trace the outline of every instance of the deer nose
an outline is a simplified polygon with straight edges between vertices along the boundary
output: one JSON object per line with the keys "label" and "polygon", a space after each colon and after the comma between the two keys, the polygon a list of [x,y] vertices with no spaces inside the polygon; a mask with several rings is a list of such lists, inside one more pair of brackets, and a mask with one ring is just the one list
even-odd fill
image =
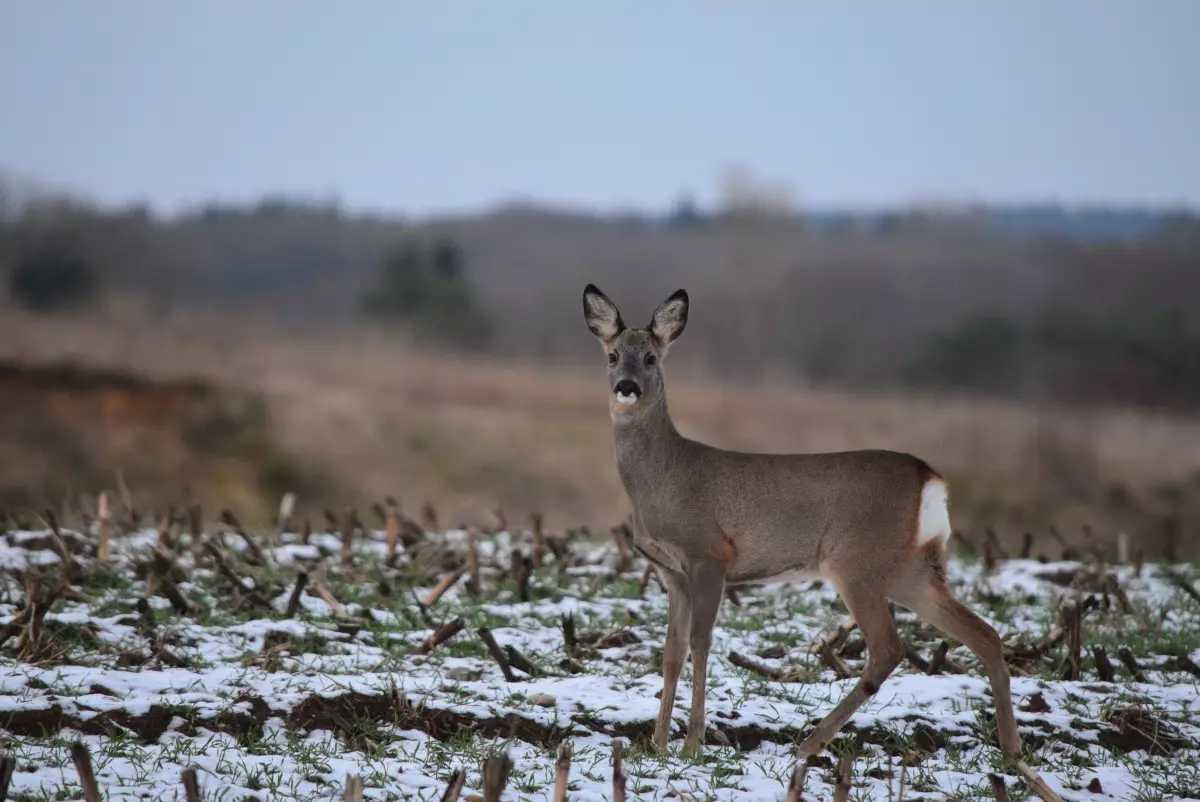
{"label": "deer nose", "polygon": [[642,391],[638,384],[632,380],[628,379],[620,379],[613,388],[615,393],[619,396],[631,397],[635,398],[640,397]]}

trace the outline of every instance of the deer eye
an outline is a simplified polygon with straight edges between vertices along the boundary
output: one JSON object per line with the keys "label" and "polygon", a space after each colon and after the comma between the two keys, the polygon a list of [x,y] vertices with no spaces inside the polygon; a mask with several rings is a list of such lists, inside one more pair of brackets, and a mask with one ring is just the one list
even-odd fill
{"label": "deer eye", "polygon": [[652,367],[656,364],[657,360],[657,356],[652,353],[647,353],[644,359],[644,362],[647,367]]}
{"label": "deer eye", "polygon": [[615,365],[618,360],[618,354],[614,351],[610,351],[608,354],[608,363],[611,365]]}

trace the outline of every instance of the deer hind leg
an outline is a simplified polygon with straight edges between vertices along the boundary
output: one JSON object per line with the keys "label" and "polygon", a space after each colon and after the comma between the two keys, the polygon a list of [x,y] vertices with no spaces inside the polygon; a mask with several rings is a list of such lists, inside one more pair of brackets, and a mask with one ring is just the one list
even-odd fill
{"label": "deer hind leg", "polygon": [[[998,739],[1003,755],[1010,760],[1020,757],[1021,744],[1011,699],[1009,672],[1003,658],[1001,641],[995,629],[955,598],[945,583],[939,562],[932,570],[921,569],[910,580],[898,584],[891,594],[895,601],[909,609],[947,635],[967,646],[982,662],[989,679],[995,703]],[[938,560],[938,555],[931,555],[932,559]]]}
{"label": "deer hind leg", "polygon": [[689,582],[691,600],[690,647],[692,658],[692,701],[686,739],[682,755],[689,756],[696,754],[703,742],[706,729],[705,701],[707,678],[707,666],[713,631],[724,589],[725,567],[720,563],[700,565],[692,573]]}
{"label": "deer hind leg", "polygon": [[667,632],[662,652],[662,665],[663,685],[658,716],[652,740],[653,745],[660,750],[666,749],[670,736],[673,709],[679,677],[688,652],[687,640],[691,617],[691,596],[683,578],[661,569],[659,573],[667,590],[669,607]]}
{"label": "deer hind leg", "polygon": [[854,713],[874,695],[903,659],[905,651],[894,624],[885,592],[878,586],[855,588],[838,579],[831,578],[854,621],[858,623],[867,647],[867,660],[863,671],[851,692],[824,718],[801,744],[798,750],[799,758],[804,759],[819,753],[828,745]]}
{"label": "deer hind leg", "polygon": [[892,589],[892,598],[973,651],[984,665],[989,678],[995,704],[998,740],[1005,759],[1016,767],[1036,796],[1047,802],[1063,802],[1062,798],[1048,786],[1044,779],[1021,760],[1021,742],[1012,705],[1009,673],[1004,661],[1000,638],[994,629],[952,595],[945,582],[943,550],[941,544],[928,546],[916,568]]}

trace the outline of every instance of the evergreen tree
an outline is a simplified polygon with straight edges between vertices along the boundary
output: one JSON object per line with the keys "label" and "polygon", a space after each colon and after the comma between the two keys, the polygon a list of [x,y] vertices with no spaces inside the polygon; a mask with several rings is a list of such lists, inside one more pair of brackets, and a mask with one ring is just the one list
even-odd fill
{"label": "evergreen tree", "polygon": [[411,241],[401,243],[383,259],[375,280],[363,298],[362,307],[365,314],[377,320],[404,325],[419,339],[426,339],[466,349],[484,348],[490,339],[492,329],[490,321],[476,298],[466,273],[464,256],[458,244],[450,238],[442,238],[426,248]]}

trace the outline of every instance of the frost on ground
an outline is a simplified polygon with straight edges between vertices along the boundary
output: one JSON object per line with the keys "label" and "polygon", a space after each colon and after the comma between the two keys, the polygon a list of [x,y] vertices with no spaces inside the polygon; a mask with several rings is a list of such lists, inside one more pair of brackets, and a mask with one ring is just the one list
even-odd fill
{"label": "frost on ground", "polygon": [[[94,537],[63,531],[60,545],[46,532],[11,532],[0,539],[0,633],[8,632],[0,672],[0,750],[16,758],[9,798],[30,800],[82,798],[69,746],[79,738],[89,748],[100,787],[108,799],[182,799],[181,769],[196,767],[205,800],[339,799],[347,774],[364,778],[367,799],[437,800],[457,768],[467,770],[467,792],[478,792],[482,758],[506,749],[515,763],[504,800],[551,798],[556,747],[566,739],[574,746],[569,795],[574,801],[611,799],[611,742],[623,738],[630,799],[782,799],[800,737],[850,689],[853,679],[842,679],[808,648],[844,620],[846,613],[829,585],[805,581],[744,590],[723,605],[710,662],[708,747],[694,760],[679,757],[690,690],[686,668],[675,709],[676,731],[667,756],[646,752],[662,684],[655,663],[665,630],[667,598],[653,580],[641,591],[642,565],[632,562],[617,571],[618,549],[581,538],[548,551],[543,566],[518,583],[529,539],[501,533],[480,537],[477,585],[466,576],[426,610],[420,603],[467,546],[466,532],[429,535],[387,568],[382,533],[367,532],[356,539],[351,567],[341,567],[339,537],[324,533],[254,554],[237,534],[216,538],[224,567],[185,536],[170,539],[155,560],[155,530],[114,538],[108,566],[94,560]],[[988,573],[978,561],[955,559],[950,574],[957,593],[1008,636],[1018,720],[1030,764],[1067,800],[1200,798],[1200,603],[1183,586],[1197,579],[1189,566],[1130,568],[1010,559]],[[900,608],[895,613],[911,656],[854,719],[807,778],[806,799],[831,798],[837,753],[854,754],[853,799],[909,799],[991,799],[988,774],[1003,774],[1015,800],[1023,794],[1021,780],[998,759],[987,681],[972,653],[952,643],[935,674],[918,668],[936,655],[942,638]],[[1062,680],[1067,641],[1038,651],[1055,626],[1063,594],[1099,602],[1083,618],[1082,679]],[[58,583],[66,557],[79,567],[70,593],[54,602],[36,639],[15,631],[29,592]],[[519,666],[508,682],[480,639],[484,627]],[[852,672],[862,665],[861,641],[855,633],[836,649]],[[419,655],[436,626],[460,619],[461,632]],[[1113,658],[1115,681],[1098,681],[1096,646]],[[307,578],[293,618],[285,617],[301,571]],[[563,618],[573,623],[578,647],[566,654]],[[168,597],[147,593],[178,586],[186,614]]]}

